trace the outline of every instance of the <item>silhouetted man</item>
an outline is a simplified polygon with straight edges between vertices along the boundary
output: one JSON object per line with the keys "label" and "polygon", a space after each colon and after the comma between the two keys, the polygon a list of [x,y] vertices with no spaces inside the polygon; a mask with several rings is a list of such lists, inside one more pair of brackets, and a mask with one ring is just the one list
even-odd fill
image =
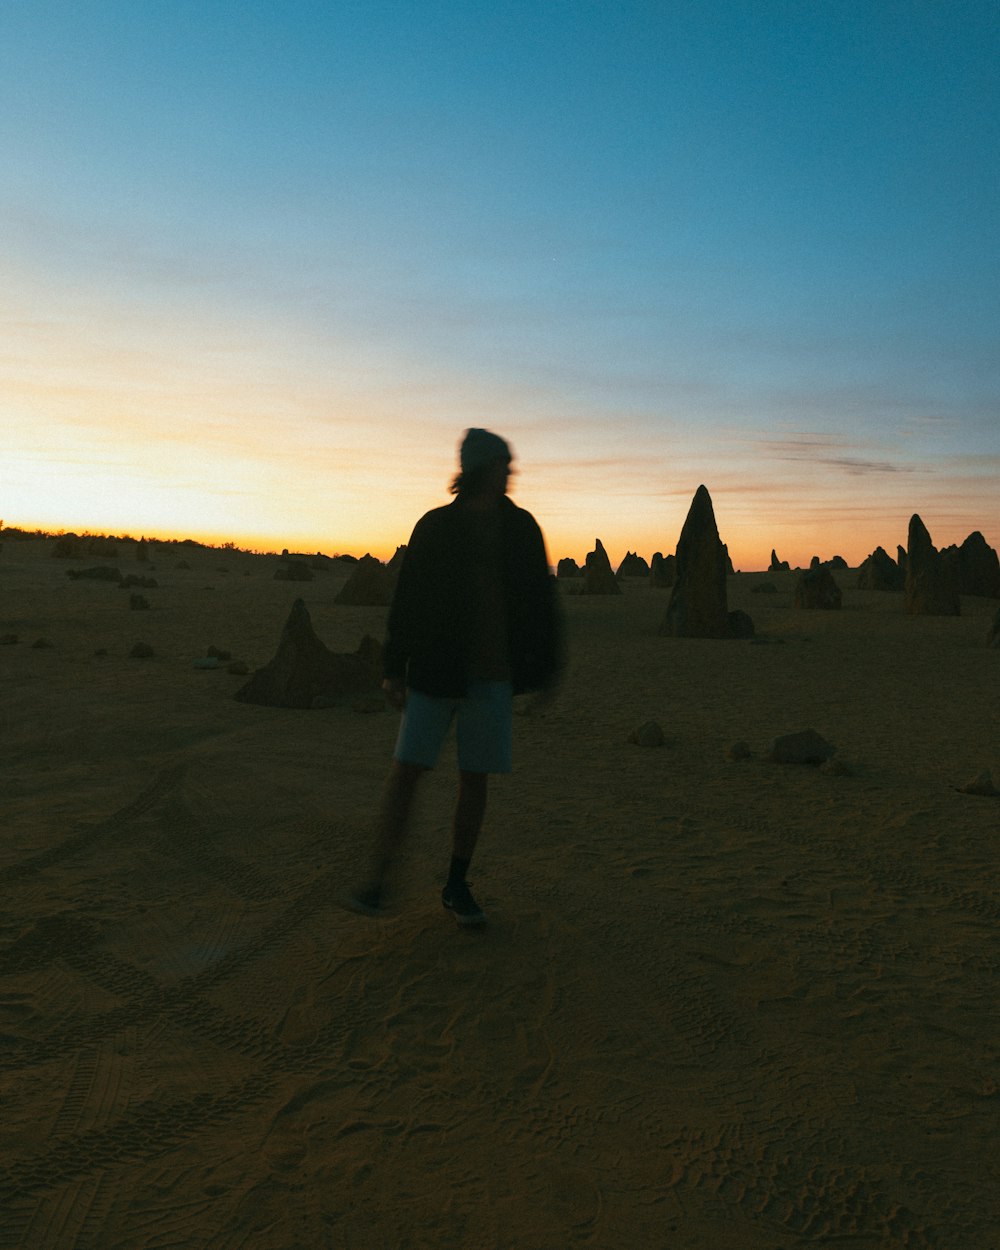
{"label": "silhouetted man", "polygon": [[455,720],[460,785],[452,825],[452,855],[441,901],[462,925],[482,924],[486,919],[465,881],[484,819],[489,774],[512,771],[512,696],[552,685],[558,673],[560,648],[559,616],[542,533],[533,516],[506,497],[512,457],[508,443],[489,430],[468,429],[460,446],[460,471],[451,486],[455,501],[426,513],[417,524],[406,549],[388,619],[384,658],[384,692],[403,713],[393,762],[385,790],[369,877],[347,900],[354,909],[372,915],[384,913],[393,864],[406,833],[413,798],[422,773],[435,766],[448,729]]}

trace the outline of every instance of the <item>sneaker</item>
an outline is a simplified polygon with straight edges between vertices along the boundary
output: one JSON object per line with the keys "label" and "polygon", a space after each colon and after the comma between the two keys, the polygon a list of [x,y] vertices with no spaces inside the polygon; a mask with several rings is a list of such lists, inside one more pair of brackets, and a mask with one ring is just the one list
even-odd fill
{"label": "sneaker", "polygon": [[486,920],[485,914],[472,895],[467,882],[446,885],[442,892],[442,902],[444,907],[453,913],[458,923],[464,925],[483,925]]}
{"label": "sneaker", "polygon": [[376,917],[389,915],[391,912],[384,897],[384,889],[379,885],[368,885],[353,890],[342,897],[341,902],[348,909],[359,914]]}

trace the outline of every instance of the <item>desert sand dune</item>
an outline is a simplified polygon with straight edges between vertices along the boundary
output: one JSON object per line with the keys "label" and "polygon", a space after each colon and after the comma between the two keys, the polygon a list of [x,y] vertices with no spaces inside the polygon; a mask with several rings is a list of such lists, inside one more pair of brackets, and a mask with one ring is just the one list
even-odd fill
{"label": "desert sand dune", "polygon": [[[497,780],[472,878],[491,919],[484,932],[460,932],[437,899],[454,781],[450,758],[427,780],[395,918],[367,921],[333,904],[363,861],[397,726],[392,712],[258,708],[231,698],[247,677],[194,666],[213,644],[255,669],[269,661],[294,598],[304,598],[319,638],[345,654],[382,629],[385,609],[337,605],[349,568],[321,572],[306,586],[274,580],[276,560],[235,552],[153,548],[141,570],[158,580],[142,613],[114,583],[70,579],[48,543],[7,540],[0,558],[0,632],[20,639],[0,648],[0,881],[0,1021],[3,1091],[0,1249],[52,1250],[401,1248],[783,1250],[813,1246],[992,1250],[998,1243],[998,801],[956,789],[986,767],[1000,780],[995,693],[1000,653],[983,646],[996,601],[963,599],[961,617],[907,617],[899,594],[851,589],[837,613],[794,609],[794,572],[730,577],[729,605],[754,615],[754,642],[659,637],[668,592],[626,581],[621,597],[563,595],[570,644],[567,679],[552,702],[521,701],[513,776]],[[774,737],[811,727],[835,744],[840,771],[767,763]],[[665,746],[645,749],[627,740],[648,719],[663,726]],[[729,759],[735,740],[747,742],[750,758]],[[154,656],[129,658],[139,640]],[[778,593],[751,593],[766,578]]]}

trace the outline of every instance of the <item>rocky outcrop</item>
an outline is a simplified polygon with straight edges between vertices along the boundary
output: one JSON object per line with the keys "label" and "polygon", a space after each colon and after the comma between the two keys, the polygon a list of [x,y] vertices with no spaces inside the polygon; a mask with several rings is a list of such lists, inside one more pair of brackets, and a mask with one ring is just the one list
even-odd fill
{"label": "rocky outcrop", "polygon": [[610,561],[600,539],[598,537],[594,551],[587,554],[584,575],[584,584],[580,593],[587,595],[615,595],[623,593],[611,567]]}
{"label": "rocky outcrop", "polygon": [[556,574],[558,579],[577,578],[582,577],[582,571],[574,559],[566,557],[559,560]]}
{"label": "rocky outcrop", "polygon": [[961,615],[956,562],[939,551],[933,546],[930,536],[919,515],[914,514],[909,524],[905,592],[905,606],[908,613],[916,615]]}
{"label": "rocky outcrop", "polygon": [[372,639],[366,637],[355,654],[337,654],[330,651],[315,634],[304,600],[296,599],[282,631],[276,654],[268,664],[257,670],[233,697],[240,702],[266,706],[305,709],[326,705],[340,697],[373,692],[378,686],[380,647]]}
{"label": "rocky outcrop", "polygon": [[790,571],[789,561],[780,561],[775,550],[772,549],[769,567],[767,571],[772,572]]}
{"label": "rocky outcrop", "polygon": [[650,585],[655,588],[668,589],[674,586],[676,578],[676,558],[673,554],[664,556],[659,551],[652,556],[650,567]]}
{"label": "rocky outcrop", "polygon": [[645,559],[633,552],[628,552],[622,561],[617,571],[618,577],[637,577],[648,578],[650,569]]}
{"label": "rocky outcrop", "polygon": [[387,606],[391,599],[393,584],[392,576],[387,569],[377,558],[367,554],[355,564],[347,581],[335,597],[336,604],[355,606]]}
{"label": "rocky outcrop", "polygon": [[726,638],[748,636],[747,629],[752,633],[752,620],[744,613],[730,615],[727,605],[726,577],[730,564],[727,551],[719,536],[710,494],[702,484],[695,493],[677,545],[676,557],[677,573],[666,615],[659,631],[663,635],[679,637]]}
{"label": "rocky outcrop", "polygon": [[960,594],[1000,599],[1000,559],[995,549],[989,546],[981,532],[975,530],[961,545],[947,548],[941,553],[943,558],[950,560],[955,568]]}
{"label": "rocky outcrop", "polygon": [[860,589],[894,592],[902,591],[905,580],[905,572],[880,545],[864,560],[859,568],[856,586]]}

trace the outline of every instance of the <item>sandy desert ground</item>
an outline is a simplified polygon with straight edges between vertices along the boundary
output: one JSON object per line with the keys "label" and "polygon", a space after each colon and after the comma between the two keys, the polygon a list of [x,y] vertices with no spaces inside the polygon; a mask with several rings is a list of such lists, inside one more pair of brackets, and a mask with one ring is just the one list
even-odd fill
{"label": "sandy desert ground", "polygon": [[[0,1249],[54,1250],[418,1250],[636,1250],[790,1250],[794,1248],[993,1250],[1000,1245],[998,1012],[1000,802],[956,789],[987,767],[999,784],[998,651],[983,646],[995,601],[965,599],[961,618],[907,618],[900,596],[858,591],[846,572],[842,612],[802,612],[791,606],[795,573],[730,578],[730,606],[749,610],[761,636],[753,643],[659,638],[668,593],[631,581],[620,599],[564,597],[570,647],[566,682],[552,703],[518,708],[515,774],[497,781],[472,882],[491,919],[483,932],[460,931],[438,902],[454,776],[451,758],[426,780],[398,917],[371,922],[333,904],[363,862],[397,724],[391,711],[262,709],[232,700],[243,678],[193,665],[214,644],[255,667],[269,660],[294,597],[304,598],[320,638],[340,652],[381,631],[385,609],[336,606],[343,568],[302,585],[274,580],[276,558],[197,548],[161,548],[142,566],[128,544],[110,564],[158,579],[141,613],[115,585],[69,579],[48,542],[7,539],[0,554],[0,630],[21,640],[0,648],[0,1057]],[[808,727],[834,742],[847,773],[767,762],[772,739]],[[662,748],[633,746],[628,733],[653,718],[667,734]],[[152,644],[153,659],[128,658],[137,639]],[[729,759],[734,741],[749,743],[750,759]],[[778,594],[751,592],[765,578]]]}

